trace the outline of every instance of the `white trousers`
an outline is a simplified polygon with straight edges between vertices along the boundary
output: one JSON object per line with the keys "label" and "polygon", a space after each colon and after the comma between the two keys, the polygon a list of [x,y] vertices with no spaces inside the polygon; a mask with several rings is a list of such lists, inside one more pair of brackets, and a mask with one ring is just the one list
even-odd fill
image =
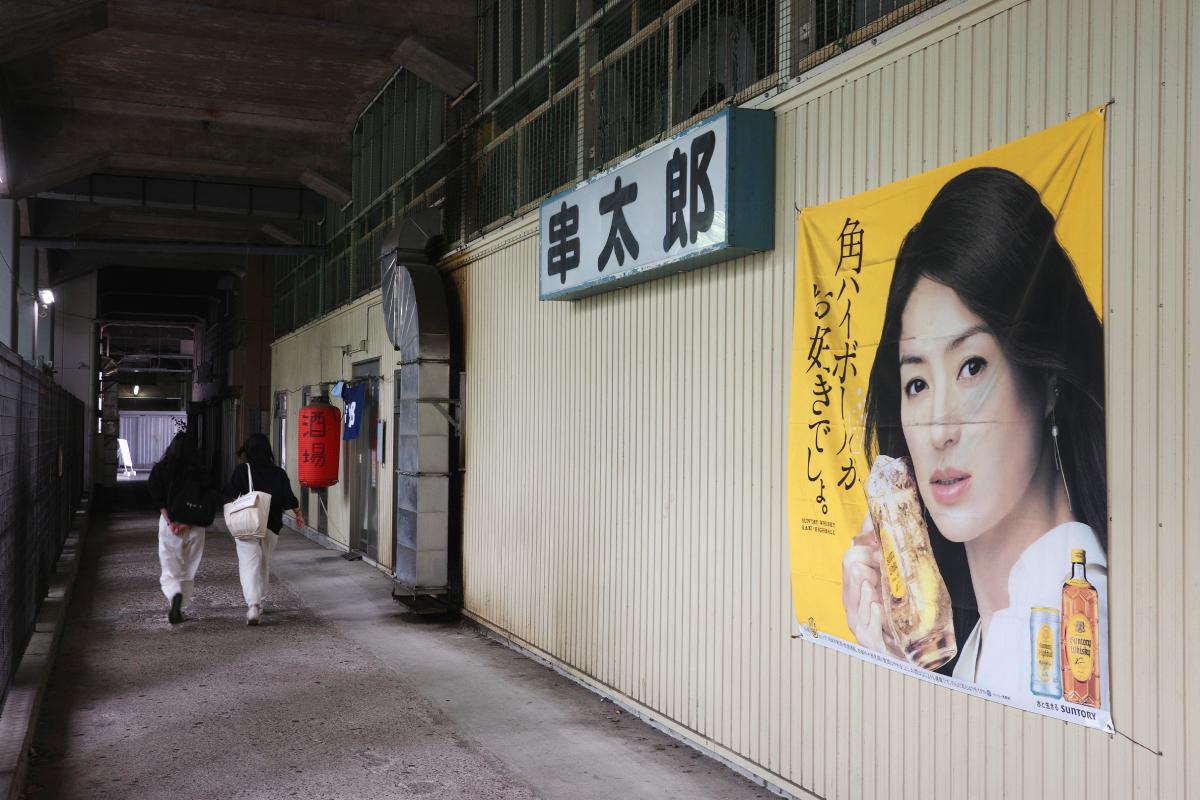
{"label": "white trousers", "polygon": [[246,606],[255,605],[261,606],[266,597],[269,586],[269,575],[270,559],[279,537],[280,536],[268,530],[262,540],[247,540],[235,539],[239,563],[239,574]]}
{"label": "white trousers", "polygon": [[205,527],[190,527],[181,535],[173,534],[160,513],[159,518],[159,556],[161,569],[160,584],[164,594],[169,601],[178,593],[182,593],[184,605],[191,599],[195,576],[202,559],[205,542]]}

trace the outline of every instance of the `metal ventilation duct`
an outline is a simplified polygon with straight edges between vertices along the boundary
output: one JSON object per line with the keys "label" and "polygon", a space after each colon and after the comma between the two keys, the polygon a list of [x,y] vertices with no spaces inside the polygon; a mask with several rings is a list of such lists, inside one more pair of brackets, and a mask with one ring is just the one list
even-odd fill
{"label": "metal ventilation duct", "polygon": [[399,363],[394,382],[394,513],[395,583],[408,595],[439,595],[448,592],[449,501],[451,434],[449,410],[451,406],[450,323],[444,287],[439,271],[429,263],[427,252],[441,231],[441,211],[427,210],[405,220],[385,238],[381,251],[383,307],[388,335],[399,354]]}

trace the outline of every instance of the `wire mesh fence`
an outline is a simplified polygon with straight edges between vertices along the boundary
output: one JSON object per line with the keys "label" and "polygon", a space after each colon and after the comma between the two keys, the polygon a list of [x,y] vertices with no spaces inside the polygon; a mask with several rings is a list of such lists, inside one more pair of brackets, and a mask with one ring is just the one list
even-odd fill
{"label": "wire mesh fence", "polygon": [[52,378],[0,345],[0,699],[7,690],[34,627],[36,615],[70,527],[72,514],[81,495],[83,483],[84,404],[53,382]]}
{"label": "wire mesh fence", "polygon": [[803,73],[945,0],[503,0],[479,0],[475,86],[460,98],[450,98],[408,72],[399,72],[362,114],[354,130],[352,202],[329,210],[310,243],[330,245],[328,257],[281,261],[276,283],[276,335],[282,335],[379,286],[377,245],[385,232],[416,207],[441,204],[447,244],[465,243],[534,208],[540,201],[731,105],[737,105],[799,78]]}
{"label": "wire mesh fence", "polygon": [[657,24],[651,29],[644,29],[638,39],[604,60],[595,74],[595,112],[594,157],[598,163],[605,164],[655,137],[668,128],[670,119],[669,38],[668,26]]}

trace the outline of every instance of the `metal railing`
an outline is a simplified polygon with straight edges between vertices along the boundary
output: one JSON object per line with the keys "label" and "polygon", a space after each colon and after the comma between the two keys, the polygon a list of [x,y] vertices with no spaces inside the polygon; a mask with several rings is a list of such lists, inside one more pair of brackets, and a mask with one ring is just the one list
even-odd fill
{"label": "metal railing", "polygon": [[280,260],[276,283],[276,336],[292,331],[379,286],[378,246],[387,230],[418,206],[442,204],[445,238],[450,245],[468,242],[531,210],[544,199],[721,110],[788,83],[819,64],[944,1],[935,0],[479,0],[477,85],[454,101],[409,73],[399,72],[362,114],[354,133],[352,202],[343,208],[328,207],[325,222],[308,226],[305,243],[330,245],[328,257]]}
{"label": "metal railing", "polygon": [[47,590],[83,488],[84,405],[44,373],[0,344],[0,698],[6,693],[33,629],[38,609]]}

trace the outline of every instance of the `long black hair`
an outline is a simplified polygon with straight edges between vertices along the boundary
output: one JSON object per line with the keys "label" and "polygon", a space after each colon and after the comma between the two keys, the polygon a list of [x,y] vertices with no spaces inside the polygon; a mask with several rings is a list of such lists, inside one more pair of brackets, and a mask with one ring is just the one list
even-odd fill
{"label": "long black hair", "polygon": [[[899,345],[903,312],[918,281],[925,277],[953,289],[963,304],[984,322],[1014,366],[1032,386],[1056,393],[1053,403],[1064,475],[1075,517],[1090,527],[1107,547],[1107,497],[1105,447],[1103,329],[1071,261],[1055,236],[1055,220],[1034,188],[1016,174],[999,168],[978,168],[964,172],[945,184],[904,240],[897,255],[887,301],[879,348],[871,370],[865,408],[868,455],[910,456],[900,418]],[[956,635],[962,643],[978,618],[963,545],[944,539],[926,510],[933,548],[954,603]]]}
{"label": "long black hair", "polygon": [[179,431],[168,446],[159,462],[169,477],[174,478],[192,470],[203,469],[203,463],[194,437],[187,431]]}
{"label": "long black hair", "polygon": [[243,447],[247,463],[259,466],[265,466],[274,465],[275,461],[270,441],[266,435],[261,433],[255,433],[248,437]]}

